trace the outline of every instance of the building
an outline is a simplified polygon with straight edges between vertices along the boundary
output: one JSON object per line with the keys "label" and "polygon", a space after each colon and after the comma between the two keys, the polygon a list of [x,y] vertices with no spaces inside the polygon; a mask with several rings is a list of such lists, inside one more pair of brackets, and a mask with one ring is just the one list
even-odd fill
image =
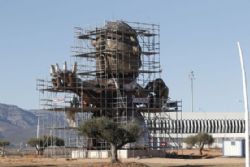
{"label": "building", "polygon": [[[180,143],[182,143],[182,139],[186,138],[187,136],[194,135],[200,132],[208,133],[212,135],[215,139],[214,147],[222,147],[223,140],[239,140],[244,138],[245,126],[244,116],[244,112],[186,112],[178,113],[172,112],[167,114],[168,119],[163,119],[163,121],[157,122],[150,122],[148,123],[154,133],[153,134],[157,141],[160,141],[160,145],[166,145],[164,142],[173,144],[175,140],[177,146],[180,146]],[[163,137],[168,135],[170,139],[163,139],[162,135]]]}

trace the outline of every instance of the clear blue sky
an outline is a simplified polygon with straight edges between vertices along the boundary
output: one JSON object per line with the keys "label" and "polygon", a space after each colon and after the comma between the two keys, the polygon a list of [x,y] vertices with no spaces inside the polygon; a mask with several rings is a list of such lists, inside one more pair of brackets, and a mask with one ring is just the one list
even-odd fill
{"label": "clear blue sky", "polygon": [[106,20],[117,20],[121,19],[129,21],[146,22],[160,24],[161,28],[161,62],[163,71],[162,75],[170,89],[170,96],[174,99],[183,100],[183,111],[191,111],[191,97],[190,82],[188,75],[192,69],[195,73],[194,90],[194,111],[243,111],[241,73],[238,53],[236,43],[239,39],[243,48],[248,79],[250,79],[250,0],[150,0],[104,0],[91,0],[87,1],[79,0],[66,1],[60,0],[43,0],[39,1],[29,0],[0,0],[0,94],[0,103],[14,104],[27,109],[38,108],[38,93],[36,89],[36,79],[48,77],[50,64],[58,63],[62,64],[66,60],[70,59],[71,52],[70,48],[73,44],[73,27],[78,26],[85,27],[102,23]]}

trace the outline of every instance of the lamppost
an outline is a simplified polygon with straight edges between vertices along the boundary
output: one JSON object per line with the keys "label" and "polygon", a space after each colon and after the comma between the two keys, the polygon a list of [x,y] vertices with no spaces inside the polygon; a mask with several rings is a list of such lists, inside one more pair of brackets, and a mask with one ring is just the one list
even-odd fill
{"label": "lamppost", "polygon": [[237,42],[237,44],[239,52],[241,67],[242,76],[243,92],[244,101],[245,117],[245,152],[246,150],[245,157],[245,166],[248,167],[250,166],[249,157],[249,113],[248,108],[249,110],[248,103],[247,86],[246,74],[244,66],[244,63],[242,51],[239,42]]}
{"label": "lamppost", "polygon": [[192,113],[194,111],[193,108],[194,110],[193,99],[193,80],[195,79],[194,75],[194,71],[191,71],[189,75],[189,76],[191,83],[191,109]]}

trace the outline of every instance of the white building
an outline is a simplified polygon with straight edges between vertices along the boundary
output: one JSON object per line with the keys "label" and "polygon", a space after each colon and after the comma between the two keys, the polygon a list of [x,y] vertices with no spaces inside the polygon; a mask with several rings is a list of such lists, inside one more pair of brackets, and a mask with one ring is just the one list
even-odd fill
{"label": "white building", "polygon": [[158,146],[163,145],[160,143],[169,142],[170,144],[170,140],[166,141],[165,137],[169,136],[173,142],[181,143],[182,139],[190,135],[194,135],[200,132],[208,133],[212,135],[215,139],[214,147],[222,147],[223,140],[235,140],[244,139],[245,125],[244,116],[244,112],[181,112],[179,113],[173,112],[165,114],[166,119],[162,118],[159,122],[159,119],[155,122],[151,120],[147,122],[149,128],[154,139],[154,140],[159,142]]}

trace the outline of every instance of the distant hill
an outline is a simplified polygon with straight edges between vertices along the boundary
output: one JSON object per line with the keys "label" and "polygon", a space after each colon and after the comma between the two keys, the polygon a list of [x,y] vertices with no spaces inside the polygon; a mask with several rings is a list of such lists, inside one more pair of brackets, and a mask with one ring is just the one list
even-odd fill
{"label": "distant hill", "polygon": [[[11,145],[18,146],[26,144],[28,140],[32,137],[36,137],[37,133],[38,114],[40,119],[40,126],[39,135],[48,135],[52,133],[54,135],[59,135],[60,137],[64,137],[65,141],[76,133],[68,133],[64,134],[60,129],[65,128],[65,126],[67,130],[68,124],[65,117],[64,112],[56,112],[36,110],[26,110],[14,105],[4,104],[0,103],[0,139],[4,139],[10,142]],[[84,116],[84,114],[86,118],[86,113],[78,113],[77,121],[81,120]],[[67,132],[72,132],[69,128]],[[54,130],[51,127],[55,128]]]}
{"label": "distant hill", "polygon": [[33,113],[27,110],[17,107],[19,106],[4,104],[0,103],[0,138],[3,139],[10,141],[12,145],[18,145],[21,143],[26,143],[27,140],[31,137],[36,136],[36,134],[37,116]]}

